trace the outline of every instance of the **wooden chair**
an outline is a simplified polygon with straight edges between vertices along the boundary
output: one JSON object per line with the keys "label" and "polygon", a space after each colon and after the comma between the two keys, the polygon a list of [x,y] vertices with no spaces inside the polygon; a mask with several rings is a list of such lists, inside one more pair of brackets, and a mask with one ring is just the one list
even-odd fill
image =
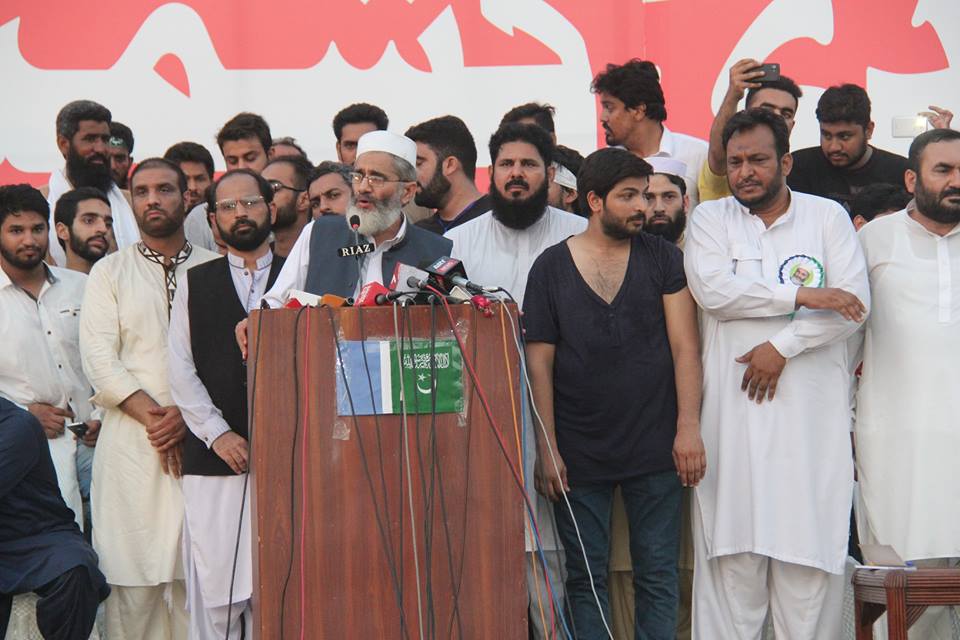
{"label": "wooden chair", "polygon": [[919,569],[915,570],[857,569],[852,580],[854,588],[856,640],[873,640],[873,623],[887,610],[888,640],[908,640],[907,630],[916,622],[928,606],[941,606],[960,605],[960,569]]}

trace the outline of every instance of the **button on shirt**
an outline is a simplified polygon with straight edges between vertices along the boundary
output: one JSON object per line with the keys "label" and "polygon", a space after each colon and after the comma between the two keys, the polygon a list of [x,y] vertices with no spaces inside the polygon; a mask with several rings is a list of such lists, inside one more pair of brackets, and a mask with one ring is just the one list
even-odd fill
{"label": "button on shirt", "polygon": [[[286,303],[291,290],[304,290],[311,258],[310,251],[310,242],[314,222],[312,221],[305,225],[287,258],[285,263],[273,286],[262,299],[272,308],[282,307]],[[360,256],[360,275],[352,297],[357,298],[362,287],[373,282],[383,283],[382,261],[384,253],[404,239],[408,223],[404,215],[398,233],[391,239],[377,244],[373,252]],[[365,236],[360,236],[362,243]]]}
{"label": "button on shirt", "polygon": [[[192,351],[188,308],[189,292],[188,278],[183,277],[180,281],[171,312],[168,351],[169,383],[174,402],[179,406],[185,422],[194,434],[204,442],[209,448],[218,437],[231,429],[214,403],[197,374]],[[274,255],[269,252],[257,260],[256,269],[252,272],[246,268],[243,259],[231,253],[227,254],[231,275],[238,298],[248,312],[259,307],[259,302],[264,295]],[[233,340],[232,335],[223,338]]]}
{"label": "button on shirt", "polygon": [[[36,299],[11,281],[5,272],[0,268],[0,335],[5,336],[3,348],[0,352],[0,395],[24,408],[33,403],[43,403],[62,408],[72,408],[79,422],[93,419],[94,409],[90,402],[92,388],[83,373],[79,348],[79,326],[81,306],[87,276],[81,273],[53,267],[46,267],[46,279]],[[75,462],[76,443],[72,433],[66,431],[58,437],[48,441],[63,498],[75,514],[78,524],[83,522]]]}

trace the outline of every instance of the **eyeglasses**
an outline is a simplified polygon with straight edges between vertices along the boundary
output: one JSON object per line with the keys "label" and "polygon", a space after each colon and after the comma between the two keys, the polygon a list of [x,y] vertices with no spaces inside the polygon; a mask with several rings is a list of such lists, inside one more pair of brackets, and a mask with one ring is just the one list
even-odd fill
{"label": "eyeglasses", "polygon": [[348,175],[353,185],[360,186],[365,179],[371,187],[376,188],[382,187],[385,183],[390,182],[400,183],[401,182],[408,182],[405,180],[393,179],[389,179],[379,175],[371,174],[365,174],[358,172],[350,172]]}
{"label": "eyeglasses", "polygon": [[276,180],[270,180],[269,183],[274,193],[277,193],[283,189],[287,189],[297,193],[304,192],[306,189],[299,189],[294,187],[288,186]]}
{"label": "eyeglasses", "polygon": [[253,208],[260,204],[265,202],[263,196],[258,195],[237,199],[227,199],[216,202],[216,210],[223,213],[234,213],[241,205],[243,209],[248,210]]}

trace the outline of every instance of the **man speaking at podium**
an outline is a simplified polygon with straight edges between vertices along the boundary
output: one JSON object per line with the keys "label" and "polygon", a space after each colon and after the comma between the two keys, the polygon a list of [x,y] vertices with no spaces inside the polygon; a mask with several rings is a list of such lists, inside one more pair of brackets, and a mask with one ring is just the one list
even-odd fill
{"label": "man speaking at podium", "polygon": [[452,241],[408,223],[401,210],[414,198],[416,191],[416,144],[409,138],[386,131],[372,131],[359,138],[354,171],[351,175],[353,193],[346,216],[324,216],[306,225],[294,246],[275,284],[263,298],[271,308],[286,304],[291,290],[302,290],[316,295],[331,294],[343,297],[356,297],[364,285],[374,282],[389,283],[397,263],[415,266],[451,254]]}

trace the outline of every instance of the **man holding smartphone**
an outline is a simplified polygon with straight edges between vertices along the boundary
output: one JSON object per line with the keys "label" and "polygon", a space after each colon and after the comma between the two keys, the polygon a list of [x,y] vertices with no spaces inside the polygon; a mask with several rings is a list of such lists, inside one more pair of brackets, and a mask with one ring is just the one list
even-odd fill
{"label": "man holding smartphone", "polygon": [[82,425],[82,441],[92,446],[97,441],[100,421],[93,419],[93,407],[89,400],[93,391],[82,370],[79,349],[79,316],[86,278],[82,273],[47,265],[43,260],[48,247],[49,204],[40,192],[27,184],[0,186],[0,333],[9,337],[0,353],[0,395],[29,411],[39,420],[47,437],[62,494],[67,506],[73,510],[76,522],[83,528],[83,514],[75,460],[77,438],[66,430],[67,423]]}

